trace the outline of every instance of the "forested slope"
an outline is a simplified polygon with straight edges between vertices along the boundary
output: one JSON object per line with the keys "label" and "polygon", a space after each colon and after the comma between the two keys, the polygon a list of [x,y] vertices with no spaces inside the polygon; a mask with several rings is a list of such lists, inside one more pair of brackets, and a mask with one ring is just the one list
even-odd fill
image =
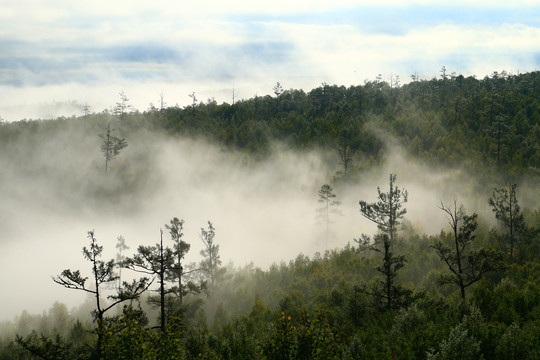
{"label": "forested slope", "polygon": [[[255,97],[227,105],[210,100],[185,107],[151,108],[146,111],[91,113],[81,117],[0,123],[0,145],[5,187],[15,180],[47,175],[62,185],[52,198],[75,203],[84,200],[108,213],[106,205],[132,201],[141,190],[161,186],[152,154],[158,153],[156,139],[176,140],[190,138],[219,146],[225,154],[241,154],[247,162],[264,162],[282,143],[300,153],[313,148],[326,155],[330,164],[327,182],[337,189],[357,181],[387,160],[394,147],[432,168],[456,167],[474,175],[479,202],[493,215],[488,219],[460,206],[462,199],[440,204],[440,214],[450,222],[436,234],[428,234],[406,217],[407,193],[400,182],[400,173],[370,190],[370,199],[359,198],[358,214],[377,224],[378,231],[345,240],[349,245],[313,255],[290,253],[284,261],[270,266],[222,264],[219,255],[219,231],[210,224],[199,232],[206,247],[199,264],[184,264],[183,257],[190,248],[182,234],[183,221],[171,219],[157,245],[131,249],[135,255],[118,256],[112,263],[102,261],[88,250],[82,273],[103,275],[90,285],[73,271],[55,275],[57,284],[91,290],[86,310],[71,311],[59,303],[42,315],[21,314],[3,325],[0,359],[182,359],[455,359],[458,351],[460,359],[537,359],[540,355],[540,210],[536,191],[540,173],[540,72],[512,75],[497,72],[483,79],[446,74],[444,67],[438,79],[416,80],[401,86],[377,80],[349,88],[325,84],[308,92],[275,86],[275,96]],[[104,144],[104,131],[108,124],[129,146],[108,160],[114,165],[106,175],[99,148]],[[157,279],[147,290],[116,285],[118,268],[146,270],[145,276]],[[101,285],[117,298],[106,299],[93,291]],[[98,316],[102,305],[119,300],[119,305]],[[89,232],[90,249],[98,249],[93,233]],[[76,156],[92,148],[96,157]],[[333,193],[331,187],[318,196],[323,200]],[[532,187],[526,199],[520,194],[523,187]],[[62,190],[78,188],[77,197]]]}

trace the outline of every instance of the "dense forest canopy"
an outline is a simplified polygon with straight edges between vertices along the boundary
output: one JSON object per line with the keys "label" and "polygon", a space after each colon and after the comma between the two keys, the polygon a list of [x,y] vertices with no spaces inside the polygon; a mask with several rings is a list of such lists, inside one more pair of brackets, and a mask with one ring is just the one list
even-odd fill
{"label": "dense forest canopy", "polygon": [[[459,347],[462,359],[533,358],[539,357],[540,263],[540,213],[538,193],[540,162],[540,71],[515,75],[502,72],[480,79],[447,73],[443,66],[439,77],[429,80],[413,79],[405,85],[377,80],[350,87],[325,84],[308,92],[285,88],[277,82],[272,96],[253,97],[230,104],[196,100],[186,107],[152,107],[142,112],[129,108],[128,89],[121,91],[113,111],[91,112],[78,117],[0,123],[1,216],[2,248],[11,258],[0,267],[4,274],[13,273],[11,257],[30,265],[2,283],[9,294],[17,292],[14,285],[23,281],[30,291],[14,295],[24,303],[36,289],[49,304],[79,290],[89,296],[73,298],[86,304],[72,308],[57,302],[39,316],[27,311],[2,319],[0,359],[142,358],[307,359],[451,359]],[[149,281],[138,282],[134,268],[143,269]],[[31,284],[45,270],[46,280]]]}

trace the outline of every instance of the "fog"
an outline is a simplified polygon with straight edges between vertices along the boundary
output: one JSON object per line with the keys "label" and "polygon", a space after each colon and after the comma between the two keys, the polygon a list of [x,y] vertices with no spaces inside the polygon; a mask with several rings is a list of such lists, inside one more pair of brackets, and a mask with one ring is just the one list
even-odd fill
{"label": "fog", "polygon": [[[104,246],[104,259],[115,257],[116,237],[125,236],[129,256],[140,245],[152,245],[159,241],[159,232],[173,216],[185,220],[184,239],[192,245],[186,262],[200,262],[202,245],[198,232],[211,221],[214,225],[223,263],[241,266],[251,263],[261,268],[294,258],[301,253],[311,257],[317,252],[343,247],[362,233],[373,234],[376,228],[359,214],[358,200],[376,201],[377,186],[386,191],[390,172],[397,174],[397,185],[409,191],[406,218],[427,234],[437,233],[446,223],[443,212],[437,209],[441,200],[448,203],[455,198],[464,203],[469,212],[480,211],[488,217],[487,198],[474,187],[474,179],[458,169],[435,170],[409,158],[397,144],[388,144],[384,162],[348,182],[331,183],[340,166],[335,153],[320,151],[294,151],[276,143],[268,155],[256,158],[239,151],[228,150],[202,140],[170,138],[144,132],[127,136],[128,145],[110,165],[110,173],[105,177],[103,156],[99,151],[100,140],[95,131],[67,126],[64,130],[25,137],[7,147],[10,151],[0,155],[2,170],[0,181],[0,266],[2,297],[0,320],[11,319],[25,310],[36,314],[44,311],[56,300],[74,306],[84,301],[85,293],[62,288],[50,279],[64,269],[80,269],[85,276],[90,275],[89,264],[83,258],[81,249],[88,244],[87,231],[94,230],[99,243]],[[330,237],[327,242],[325,227],[316,223],[315,216],[319,205],[317,192],[325,182],[333,185],[343,216],[334,217]]]}

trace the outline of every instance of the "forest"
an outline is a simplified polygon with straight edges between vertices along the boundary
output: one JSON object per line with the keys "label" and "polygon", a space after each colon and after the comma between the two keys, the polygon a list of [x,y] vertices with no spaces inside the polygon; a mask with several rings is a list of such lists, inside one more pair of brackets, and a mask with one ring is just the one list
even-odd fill
{"label": "forest", "polygon": [[[82,293],[84,303],[71,307],[63,303],[60,294],[48,310],[38,315],[25,310],[0,323],[0,359],[498,359],[539,359],[540,353],[540,213],[538,186],[540,178],[540,71],[514,75],[499,71],[480,79],[450,73],[443,66],[438,77],[426,81],[413,76],[409,82],[375,80],[351,87],[325,84],[308,92],[275,85],[273,94],[219,104],[214,100],[199,101],[193,92],[189,106],[150,105],[145,112],[133,109],[124,90],[111,108],[97,113],[86,105],[81,116],[0,122],[0,163],[2,170],[1,236],[7,242],[19,232],[39,238],[53,220],[61,217],[61,236],[77,238],[47,261],[55,266],[45,286],[58,294]],[[48,215],[42,223],[14,208],[24,202]],[[126,232],[112,240],[101,236],[108,227]],[[155,218],[162,219],[148,233],[141,224]],[[255,261],[249,257],[261,245],[261,253]],[[226,233],[243,241],[233,245]]]}

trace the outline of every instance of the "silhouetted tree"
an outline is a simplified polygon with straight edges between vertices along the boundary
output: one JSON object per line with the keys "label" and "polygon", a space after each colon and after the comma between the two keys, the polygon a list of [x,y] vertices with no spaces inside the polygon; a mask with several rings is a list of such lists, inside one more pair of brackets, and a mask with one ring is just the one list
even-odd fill
{"label": "silhouetted tree", "polygon": [[397,227],[400,223],[400,219],[406,214],[406,209],[401,207],[407,202],[408,194],[406,190],[402,190],[395,186],[396,175],[390,173],[389,182],[389,192],[385,193],[381,192],[380,187],[377,188],[378,194],[378,201],[374,203],[368,203],[365,201],[360,200],[360,211],[363,216],[377,225],[378,229],[387,234],[392,245],[392,247],[396,239]]}
{"label": "silhouetted tree", "polygon": [[466,215],[463,206],[457,207],[456,201],[454,201],[454,207],[450,208],[441,203],[440,209],[447,214],[452,233],[447,236],[443,232],[440,239],[432,246],[440,258],[446,265],[449,272],[440,276],[439,281],[442,284],[454,284],[458,286],[460,290],[461,298],[465,300],[465,289],[481,279],[483,275],[487,272],[496,270],[502,268],[502,254],[496,251],[484,248],[476,249],[472,249],[471,245],[475,238],[475,232],[478,225],[476,212],[472,215]]}
{"label": "silhouetted tree", "polygon": [[181,306],[182,305],[185,285],[184,286],[182,278],[184,274],[183,260],[186,254],[189,252],[191,245],[184,241],[182,238],[184,234],[182,233],[183,229],[184,220],[180,220],[175,217],[170,220],[170,224],[164,226],[169,232],[169,233],[173,242],[173,249],[174,265],[170,272],[170,276],[172,279],[177,281],[177,285],[174,289],[174,291],[177,295]]}
{"label": "silhouetted tree", "polygon": [[103,287],[106,284],[117,281],[118,277],[114,272],[115,264],[114,260],[105,261],[101,260],[103,247],[98,245],[94,231],[88,231],[88,237],[90,241],[89,248],[83,246],[83,254],[85,259],[91,262],[92,270],[92,279],[91,284],[87,283],[88,277],[82,277],[80,270],[73,271],[68,269],[64,270],[60,275],[53,277],[53,281],[69,289],[73,289],[83,291],[94,295],[96,303],[96,308],[93,314],[96,320],[98,329],[97,330],[98,337],[97,346],[98,356],[101,351],[101,342],[104,328],[105,328],[104,316],[106,312],[115,306],[125,301],[130,301],[138,299],[143,292],[147,289],[150,284],[149,279],[145,277],[137,280],[133,280],[132,284],[126,282],[113,294],[106,297],[111,301],[107,304],[103,303],[102,293]]}
{"label": "silhouetted tree", "polygon": [[159,286],[159,302],[158,302],[160,310],[160,328],[162,332],[166,324],[166,314],[165,310],[166,304],[166,295],[172,292],[172,290],[166,288],[167,275],[170,270],[174,268],[174,260],[173,251],[169,248],[163,246],[163,231],[160,229],[160,242],[154,246],[139,246],[136,254],[132,257],[125,260],[124,265],[125,267],[137,272],[146,274],[157,278]]}
{"label": "silhouetted tree", "polygon": [[108,171],[108,166],[109,162],[113,159],[119,154],[120,150],[124,149],[128,144],[124,138],[119,138],[113,135],[109,124],[107,124],[106,132],[99,135],[102,140],[102,143],[100,149],[103,154],[105,158],[105,175]]}
{"label": "silhouetted tree", "polygon": [[382,264],[376,268],[384,277],[382,281],[377,281],[371,288],[363,287],[361,291],[371,296],[378,301],[383,300],[384,308],[388,310],[401,307],[407,303],[407,298],[412,292],[405,289],[396,283],[397,271],[403,267],[405,262],[405,257],[402,255],[395,255],[393,252],[393,246],[397,236],[397,228],[400,220],[406,212],[405,208],[402,209],[403,204],[407,201],[408,194],[406,190],[402,190],[395,186],[396,175],[390,173],[389,184],[389,192],[384,193],[377,187],[379,201],[372,203],[368,203],[365,201],[360,201],[360,213],[369,220],[377,224],[378,229],[383,233],[375,235],[373,243],[368,235],[362,234],[361,239],[354,239],[359,245],[359,250],[371,250],[379,253],[383,255]]}
{"label": "silhouetted tree", "polygon": [[276,97],[276,113],[279,113],[280,107],[280,98],[284,91],[282,86],[278,81],[275,86],[273,88],[274,93]]}
{"label": "silhouetted tree", "polygon": [[380,272],[383,276],[383,280],[378,280],[370,287],[365,286],[358,288],[359,291],[372,297],[375,303],[375,307],[381,307],[386,310],[397,309],[407,305],[412,292],[398,284],[396,280],[398,271],[404,266],[406,261],[404,255],[395,255],[392,251],[392,245],[388,234],[376,234],[372,243],[370,236],[363,234],[360,239],[355,239],[359,244],[359,249],[362,251],[369,250],[374,251],[382,255],[382,264],[376,267],[376,270]]}

